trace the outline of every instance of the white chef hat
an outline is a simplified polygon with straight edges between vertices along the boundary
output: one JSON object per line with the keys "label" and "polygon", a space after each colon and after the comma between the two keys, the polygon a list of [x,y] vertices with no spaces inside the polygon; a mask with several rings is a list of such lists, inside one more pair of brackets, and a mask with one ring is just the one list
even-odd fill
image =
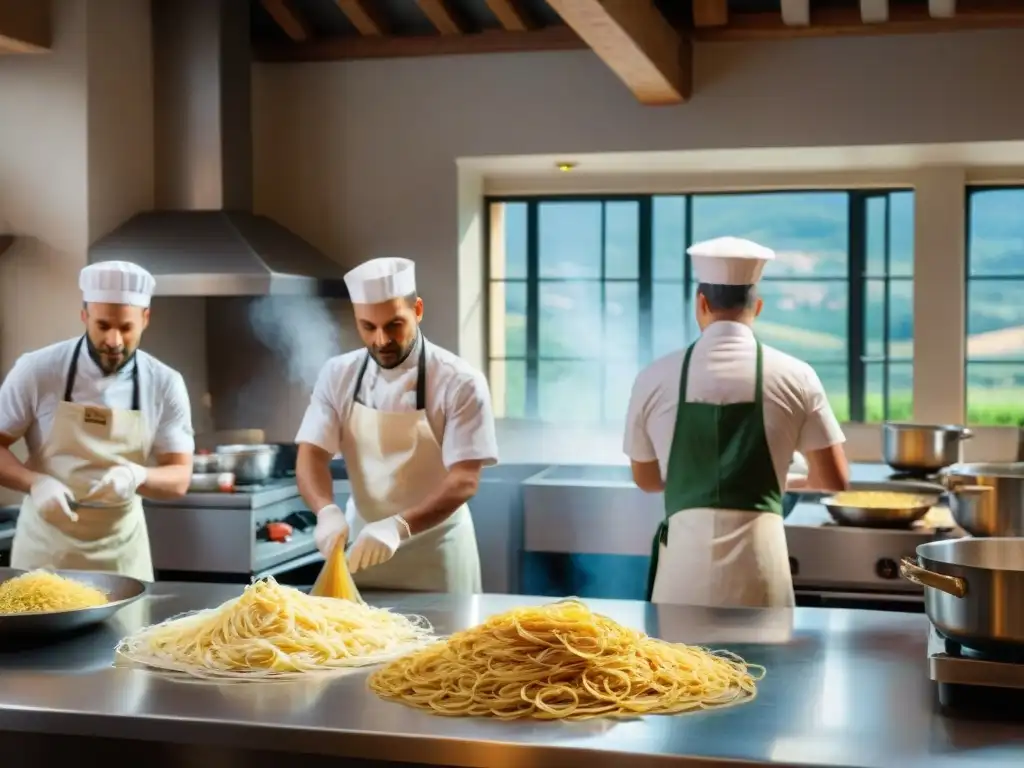
{"label": "white chef hat", "polygon": [[694,275],[698,282],[721,285],[752,285],[758,283],[767,262],[775,258],[774,251],[749,240],[732,237],[721,237],[695,244],[686,250],[692,260]]}
{"label": "white chef hat", "polygon": [[133,263],[124,261],[106,261],[89,265],[82,269],[79,282],[85,303],[97,303],[120,304],[149,308],[155,287],[155,279],[147,270]]}
{"label": "white chef hat", "polygon": [[362,304],[374,304],[408,296],[416,293],[415,263],[409,259],[401,258],[384,257],[370,260],[347,272],[344,278],[352,302]]}

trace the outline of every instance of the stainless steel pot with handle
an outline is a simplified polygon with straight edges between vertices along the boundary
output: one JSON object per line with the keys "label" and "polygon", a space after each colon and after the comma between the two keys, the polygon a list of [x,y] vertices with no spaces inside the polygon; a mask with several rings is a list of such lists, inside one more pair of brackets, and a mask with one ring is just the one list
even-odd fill
{"label": "stainless steel pot with handle", "polygon": [[236,484],[249,485],[263,483],[272,477],[276,458],[278,450],[277,446],[265,444],[261,445],[238,444],[217,446],[216,451],[217,455],[230,456],[234,461],[234,467],[233,472]]}
{"label": "stainless steel pot with handle", "polygon": [[974,463],[970,464],[956,464],[944,470],[941,477],[942,483],[949,491],[950,509],[957,524],[972,536],[991,537],[1024,537],[1024,463]]}
{"label": "stainless steel pot with handle", "polygon": [[911,557],[904,557],[900,564],[900,573],[907,580],[924,587],[925,607],[927,616],[942,635],[969,648],[982,652],[1019,651],[1024,649],[1024,574],[1024,538],[973,538],[967,537],[926,543],[916,547],[917,562]]}
{"label": "stainless steel pot with handle", "polygon": [[883,459],[888,466],[899,472],[923,474],[931,474],[960,461],[961,442],[972,437],[972,432],[965,427],[956,425],[926,425],[892,422],[886,422],[883,426]]}

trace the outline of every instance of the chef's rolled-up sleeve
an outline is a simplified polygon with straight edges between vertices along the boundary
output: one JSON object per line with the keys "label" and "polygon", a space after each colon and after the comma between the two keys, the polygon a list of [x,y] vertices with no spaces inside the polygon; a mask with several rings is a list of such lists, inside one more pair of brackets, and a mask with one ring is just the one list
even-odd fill
{"label": "chef's rolled-up sleeve", "polygon": [[337,359],[331,359],[323,366],[316,382],[310,401],[295,439],[295,443],[309,443],[333,455],[339,454],[342,429],[342,423],[339,406],[335,397],[340,372]]}
{"label": "chef's rolled-up sleeve", "polygon": [[658,459],[654,445],[647,430],[647,423],[650,400],[649,388],[643,378],[638,378],[633,385],[628,406],[626,420],[623,444],[623,451],[630,460],[639,463],[650,463]]}
{"label": "chef's rolled-up sleeve", "polygon": [[19,440],[27,432],[34,418],[37,398],[37,379],[33,374],[29,360],[22,355],[0,385],[0,433]]}
{"label": "chef's rolled-up sleeve", "polygon": [[164,385],[164,398],[159,422],[154,433],[152,452],[156,455],[194,453],[195,441],[192,421],[190,400],[185,382],[180,373],[172,370]]}
{"label": "chef's rolled-up sleeve", "polygon": [[450,469],[454,464],[465,461],[480,461],[485,466],[495,465],[499,459],[494,415],[487,381],[481,373],[474,371],[453,385],[447,400],[445,410],[445,424],[442,442],[442,456],[445,467]]}
{"label": "chef's rolled-up sleeve", "polygon": [[822,450],[845,442],[845,436],[831,406],[819,377],[811,367],[807,366],[804,378],[804,388],[805,419],[800,435],[797,448],[801,453]]}

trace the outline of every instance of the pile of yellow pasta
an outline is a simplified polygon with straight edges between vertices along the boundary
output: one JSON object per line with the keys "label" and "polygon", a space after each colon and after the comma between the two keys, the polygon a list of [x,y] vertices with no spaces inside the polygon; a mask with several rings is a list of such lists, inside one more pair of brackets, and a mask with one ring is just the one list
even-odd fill
{"label": "pile of yellow pasta", "polygon": [[84,583],[43,570],[36,570],[19,575],[0,584],[0,614],[18,614],[69,611],[97,607],[109,603],[108,596],[102,591]]}
{"label": "pile of yellow pasta", "polygon": [[568,600],[543,606],[517,608],[406,657],[399,658],[372,674],[368,684],[378,695],[445,716],[488,716],[503,719],[580,719],[681,713],[690,710],[725,706],[751,700],[756,694],[756,683],[766,671],[730,653],[665,642],[623,626],[592,611],[580,601]]}
{"label": "pile of yellow pasta", "polygon": [[930,506],[938,500],[936,495],[929,496],[904,492],[882,491],[844,491],[833,495],[829,503],[841,506],[869,509],[911,509]]}
{"label": "pile of yellow pasta", "polygon": [[213,609],[187,614],[144,629],[122,641],[116,651],[122,660],[154,669],[185,674],[204,679],[282,679],[314,672],[336,671],[382,662],[423,647],[435,640],[427,620],[409,617],[358,602],[308,595],[269,578],[248,586],[241,596]]}

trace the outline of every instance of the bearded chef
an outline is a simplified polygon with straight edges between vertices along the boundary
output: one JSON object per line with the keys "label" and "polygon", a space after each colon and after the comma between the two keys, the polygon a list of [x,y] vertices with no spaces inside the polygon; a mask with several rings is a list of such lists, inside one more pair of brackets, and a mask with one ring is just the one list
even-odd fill
{"label": "bearded chef", "polygon": [[[297,477],[300,490],[310,509],[317,510],[316,543],[325,557],[351,539],[348,563],[357,587],[474,594],[481,590],[481,573],[475,533],[467,502],[476,494],[482,468],[497,463],[495,427],[487,382],[482,374],[452,353],[426,340],[420,329],[424,302],[417,296],[414,263],[404,258],[382,258],[368,261],[345,275],[358,329],[365,347],[333,358],[323,367],[296,439],[298,446]],[[329,462],[338,452],[344,457],[351,489],[345,513],[335,504]]]}
{"label": "bearded chef", "polygon": [[637,376],[630,399],[624,445],[636,484],[645,492],[664,492],[665,515],[653,542],[648,598],[654,602],[720,606],[783,607],[795,605],[781,506],[787,470],[796,449],[804,455],[809,469],[808,486],[835,491],[848,487],[848,467],[843,449],[844,437],[818,377],[809,365],[760,342],[751,329],[764,304],[755,289],[766,264],[774,258],[774,251],[747,240],[725,237],[694,245],[688,250],[697,281],[696,316],[702,335],[693,345],[655,361]]}
{"label": "bearded chef", "polygon": [[[138,348],[150,317],[149,305],[156,281],[147,271],[130,262],[112,261],[90,265],[80,272],[85,334],[21,356],[0,387],[0,486],[26,494],[18,517],[11,558],[12,567],[24,569],[49,568],[109,571],[151,582],[153,570],[145,519],[139,493],[152,498],[173,498],[186,493],[191,476],[194,445],[189,398],[181,374]],[[27,441],[28,461],[23,465],[9,449],[22,436]]]}

